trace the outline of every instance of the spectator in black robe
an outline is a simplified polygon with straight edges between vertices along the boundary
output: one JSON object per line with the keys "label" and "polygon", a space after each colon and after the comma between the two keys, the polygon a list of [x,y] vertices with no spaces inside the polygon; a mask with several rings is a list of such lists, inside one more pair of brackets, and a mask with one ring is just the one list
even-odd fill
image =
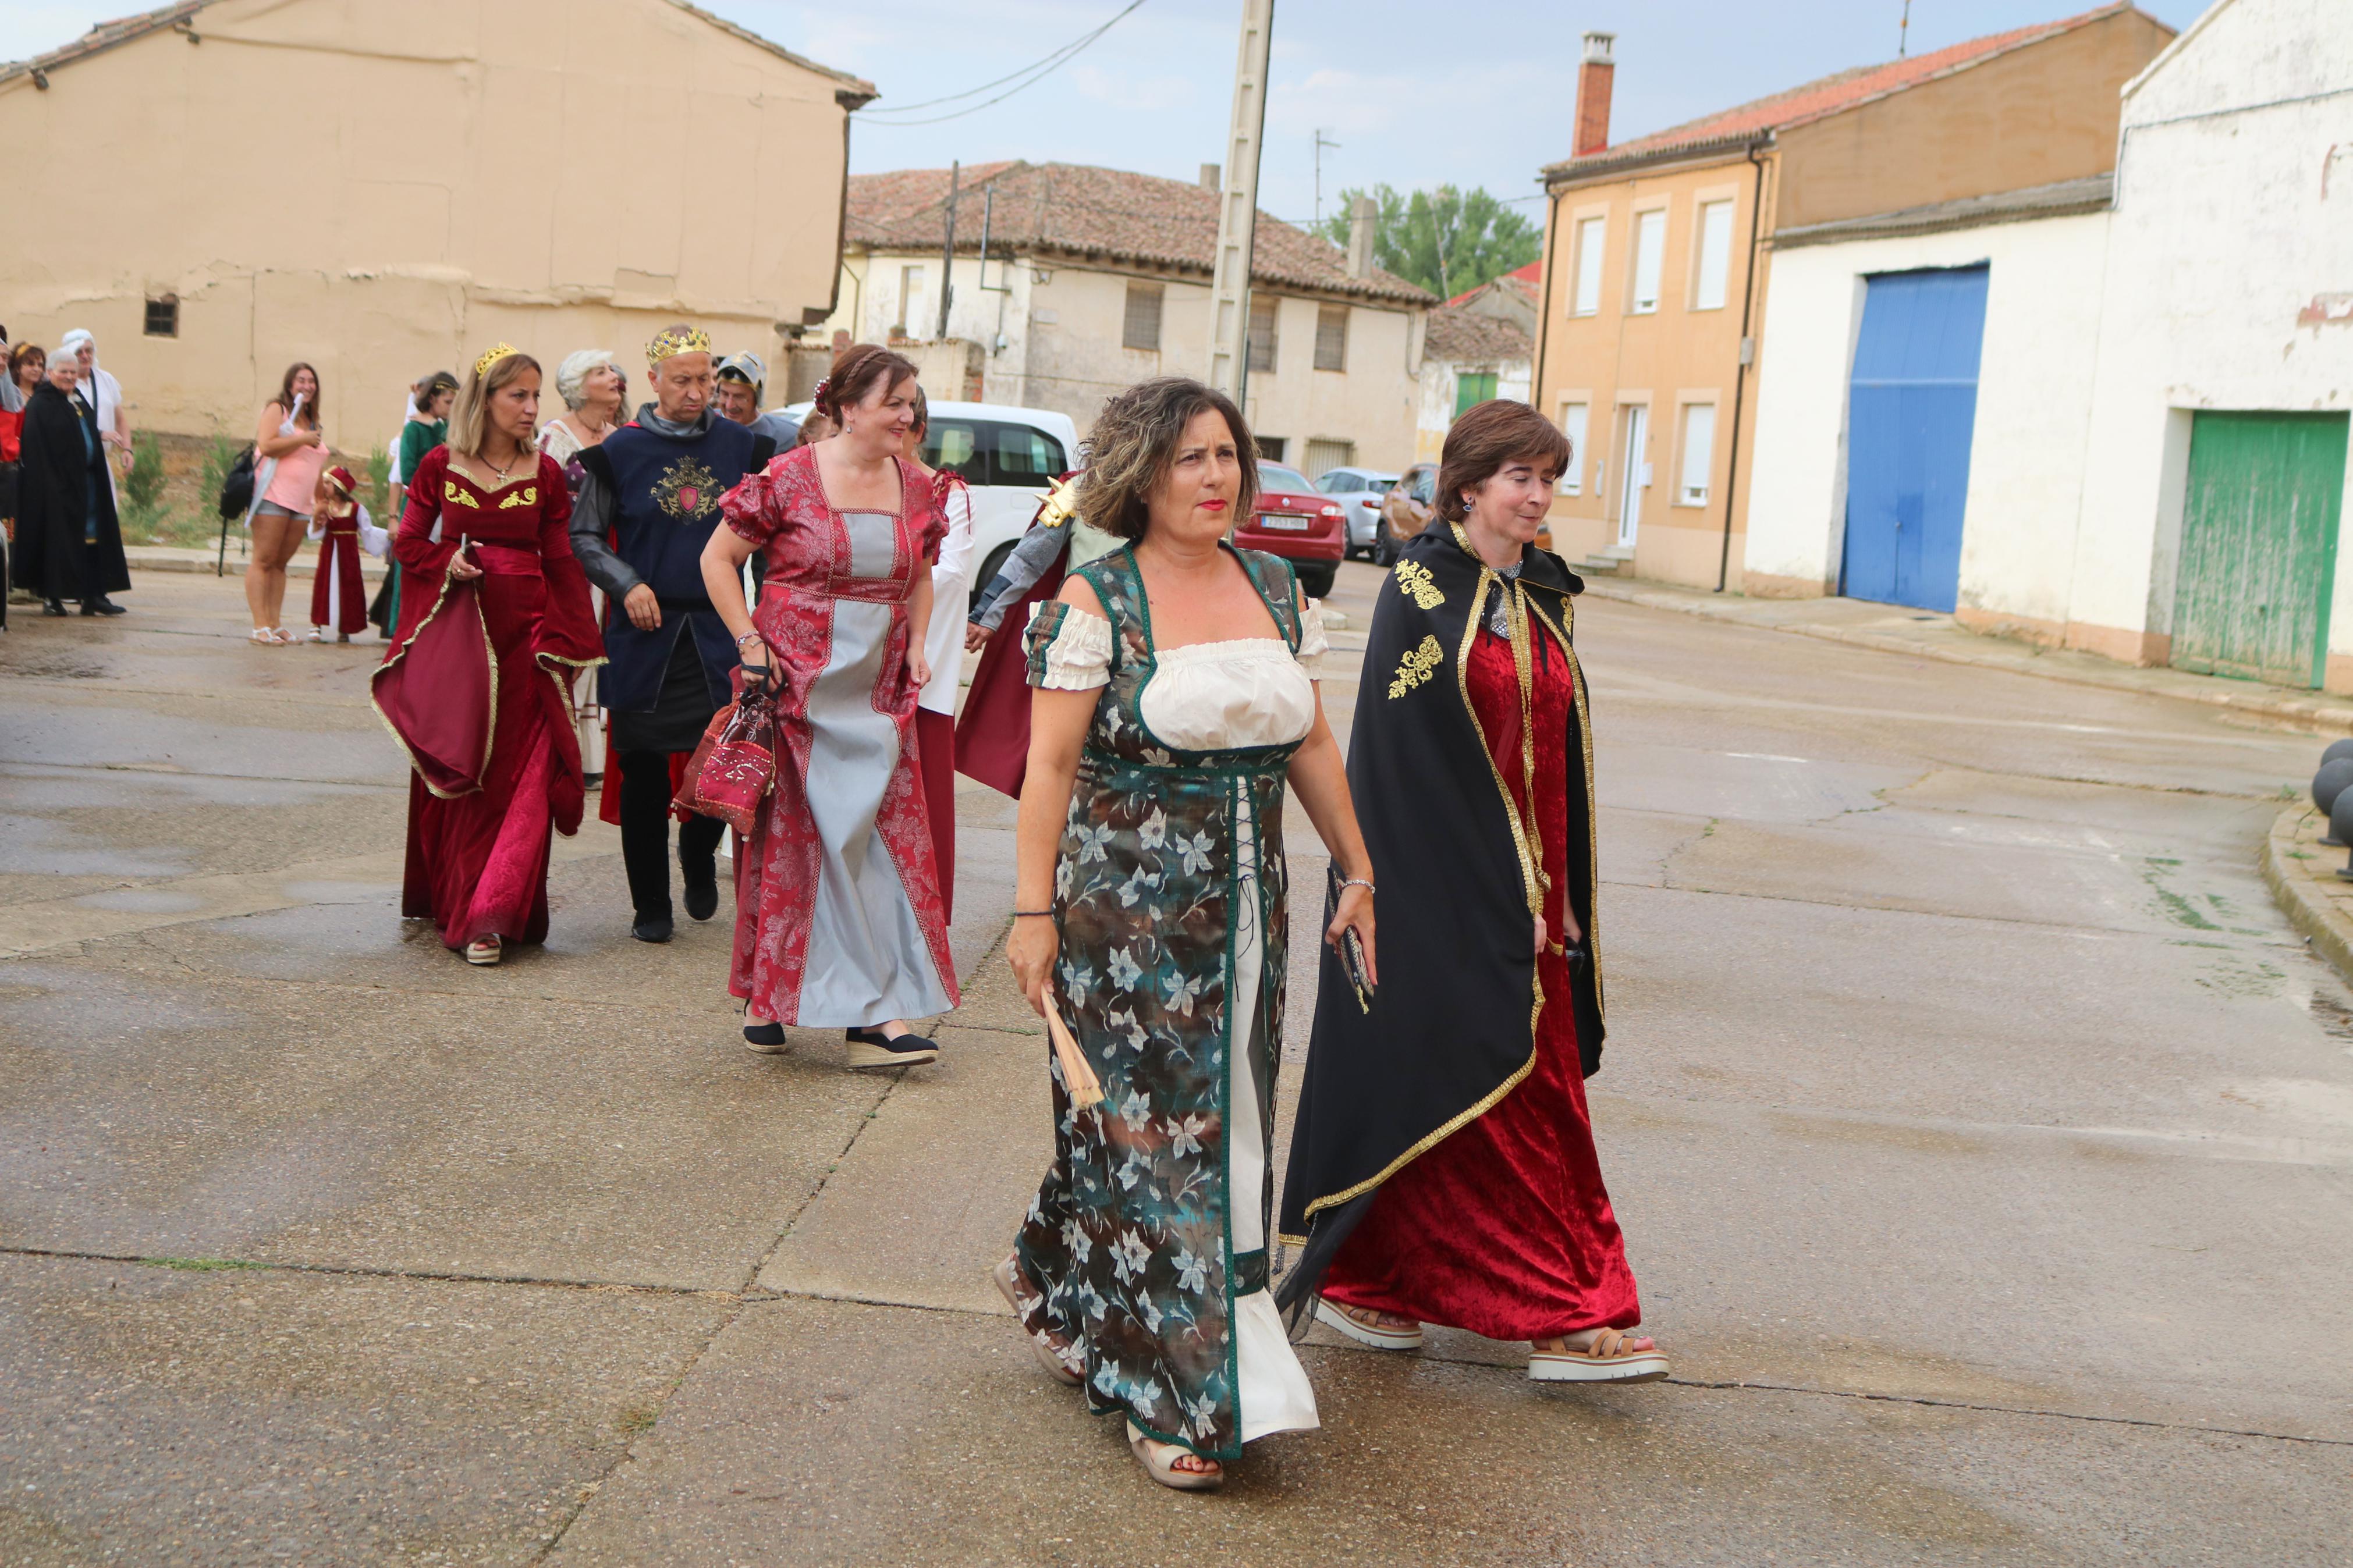
{"label": "spectator in black robe", "polygon": [[116,616],[125,612],[107,595],[131,588],[111,480],[92,405],[78,394],[79,366],[73,356],[61,353],[51,359],[48,375],[27,402],[23,426],[19,496],[17,581],[45,601],[44,615],[65,616],[64,600],[78,600],[85,616]]}

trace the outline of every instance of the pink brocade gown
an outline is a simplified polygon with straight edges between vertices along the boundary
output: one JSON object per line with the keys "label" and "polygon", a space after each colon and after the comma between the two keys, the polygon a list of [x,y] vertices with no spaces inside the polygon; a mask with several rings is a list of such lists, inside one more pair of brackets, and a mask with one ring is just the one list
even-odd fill
{"label": "pink brocade gown", "polygon": [[936,1017],[958,1002],[915,726],[919,689],[906,679],[912,597],[946,529],[931,488],[902,462],[901,510],[837,510],[826,496],[814,448],[800,447],[744,479],[723,500],[725,525],[765,552],[765,574],[754,620],[777,674],[776,781],[736,860],[737,927],[730,989],[761,1016],[808,1027],[865,1027],[894,1018]]}
{"label": "pink brocade gown", "polygon": [[463,538],[484,575],[475,580],[496,677],[491,711],[463,718],[491,729],[490,758],[480,790],[444,799],[412,771],[403,915],[436,921],[446,946],[455,950],[491,934],[511,942],[540,942],[548,928],[547,879],[553,832],[576,833],[586,798],[568,683],[574,672],[604,658],[584,574],[569,546],[570,500],[560,465],[543,456],[535,470],[498,488],[484,487],[449,470],[448,448],[437,447],[420,462],[392,549],[405,574],[401,622],[385,668],[406,656],[418,629],[443,602],[448,563]]}
{"label": "pink brocade gown", "polygon": [[[1599,1165],[1584,1090],[1566,959],[1548,950],[1539,963],[1546,1003],[1538,1019],[1535,1067],[1505,1099],[1393,1175],[1338,1252],[1322,1287],[1324,1296],[1354,1308],[1461,1328],[1501,1342],[1546,1339],[1595,1327],[1630,1328],[1641,1321],[1638,1293]],[[1551,885],[1548,916],[1553,940],[1562,939],[1568,819],[1566,768],[1579,755],[1570,679],[1557,648],[1539,635],[1535,679],[1536,826]],[[1465,668],[1470,699],[1494,764],[1525,814],[1517,677],[1507,641],[1482,629]]]}

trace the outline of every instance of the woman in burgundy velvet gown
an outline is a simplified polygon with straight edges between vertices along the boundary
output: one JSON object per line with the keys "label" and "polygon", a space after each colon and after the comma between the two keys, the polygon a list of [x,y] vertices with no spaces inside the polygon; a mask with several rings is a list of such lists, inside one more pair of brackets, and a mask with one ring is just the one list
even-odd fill
{"label": "woman in burgundy velvet gown", "polygon": [[376,707],[413,764],[403,915],[436,921],[445,944],[476,964],[496,964],[508,943],[542,942],[549,926],[546,885],[553,831],[576,832],[586,797],[569,688],[574,671],[604,661],[584,574],[569,545],[570,499],[562,467],[533,445],[541,373],[537,362],[501,344],[479,361],[460,395],[447,443],[424,456],[413,476],[392,551],[406,575],[396,638],[372,680]]}
{"label": "woman in burgundy velvet gown", "polygon": [[1641,1319],[1634,1279],[1599,1163],[1582,1080],[1599,1066],[1603,1007],[1593,933],[1594,853],[1586,692],[1569,636],[1577,577],[1534,542],[1569,454],[1565,437],[1526,405],[1493,401],[1458,418],[1445,444],[1431,527],[1407,544],[1376,605],[1351,744],[1350,779],[1384,902],[1383,951],[1414,954],[1366,995],[1327,957],[1284,1191],[1282,1230],[1303,1249],[1278,1300],[1377,1350],[1413,1350],[1430,1321],[1532,1345],[1529,1375],[1540,1381],[1636,1382],[1665,1377],[1669,1363],[1651,1341],[1625,1333]]}

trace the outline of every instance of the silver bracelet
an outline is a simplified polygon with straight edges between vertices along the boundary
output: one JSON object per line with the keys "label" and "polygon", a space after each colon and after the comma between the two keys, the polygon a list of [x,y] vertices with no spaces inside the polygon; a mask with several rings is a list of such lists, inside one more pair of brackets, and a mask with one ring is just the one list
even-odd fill
{"label": "silver bracelet", "polygon": [[1364,879],[1344,878],[1340,883],[1340,887],[1362,887],[1369,894],[1377,896],[1375,885],[1372,881]]}

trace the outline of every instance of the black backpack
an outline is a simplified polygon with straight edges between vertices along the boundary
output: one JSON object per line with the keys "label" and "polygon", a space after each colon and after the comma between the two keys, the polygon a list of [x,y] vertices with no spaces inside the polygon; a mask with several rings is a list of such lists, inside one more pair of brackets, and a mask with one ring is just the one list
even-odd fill
{"label": "black backpack", "polygon": [[254,498],[256,447],[249,443],[234,461],[224,480],[217,502],[217,513],[225,520],[242,517],[249,510]]}

